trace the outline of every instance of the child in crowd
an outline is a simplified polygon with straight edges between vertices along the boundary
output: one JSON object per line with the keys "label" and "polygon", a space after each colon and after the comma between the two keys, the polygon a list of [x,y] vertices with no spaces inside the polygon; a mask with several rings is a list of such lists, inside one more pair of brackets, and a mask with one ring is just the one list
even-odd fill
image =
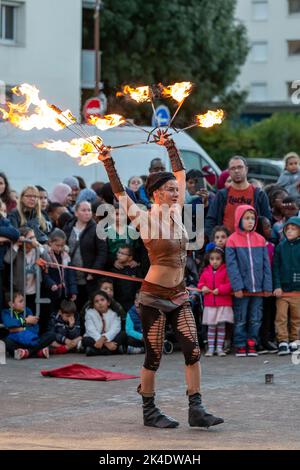
{"label": "child in crowd", "polygon": [[232,298],[230,294],[232,290],[226,269],[225,260],[225,254],[222,248],[214,247],[206,256],[206,267],[201,274],[198,286],[204,295],[204,310],[202,323],[208,326],[208,349],[205,355],[208,357],[214,356],[215,351],[218,356],[225,356],[226,354],[223,349],[225,334],[225,326],[226,322],[233,323]]}
{"label": "child in crowd", "polygon": [[213,231],[212,234],[212,241],[215,245],[217,247],[223,250],[225,250],[225,245],[226,247],[227,240],[230,235],[230,233],[228,229],[224,226],[216,226]]}
{"label": "child in crowd", "polygon": [[283,233],[283,228],[285,223],[289,218],[300,215],[299,208],[300,210],[300,203],[296,197],[287,196],[287,197],[283,199],[282,204],[282,211],[283,217],[281,221],[277,222],[273,225],[271,238],[272,242],[276,245],[284,238]]}
{"label": "child in crowd", "polygon": [[[275,323],[277,338],[279,345],[278,355],[285,355],[297,349],[297,345],[296,341],[300,339],[300,297],[294,297],[288,295],[294,292],[300,292],[300,217],[292,217],[286,223],[283,230],[284,235],[284,239],[276,248],[275,252],[273,272],[274,284],[274,294],[277,298],[276,303],[276,318]],[[288,312],[290,312],[290,319],[288,313]]]}
{"label": "child in crowd", "polygon": [[297,185],[300,181],[300,158],[298,154],[294,152],[289,152],[284,158],[285,168],[283,172],[279,178],[277,184],[281,186],[288,191],[289,195],[295,197],[299,197],[299,194],[297,190]]}
{"label": "child in crowd", "polygon": [[110,308],[110,299],[106,292],[102,291],[96,291],[91,298],[91,302],[92,308],[87,309],[85,316],[85,334],[83,338],[82,343],[86,351],[87,356],[104,355],[116,353],[123,350],[119,347],[124,345],[124,336],[121,332],[121,321],[116,312],[112,311]]}
{"label": "child in crowd", "polygon": [[39,328],[38,324],[39,318],[33,315],[31,311],[27,306],[25,310],[25,304],[23,295],[17,291],[13,295],[12,299],[7,301],[10,308],[2,311],[2,322],[9,331],[9,335],[5,339],[6,347],[9,354],[18,360],[27,358],[33,356],[49,358],[49,350],[48,346],[53,342],[55,336],[51,333],[46,333],[39,337]]}
{"label": "child in crowd", "polygon": [[4,263],[4,257],[8,247],[11,242],[16,242],[20,236],[19,232],[10,222],[6,217],[6,206],[4,202],[0,199],[0,312],[2,311],[3,303],[3,283],[4,277],[3,279]]}
{"label": "child in crowd", "polygon": [[271,296],[272,290],[272,275],[269,257],[265,239],[255,231],[257,224],[257,214],[254,208],[249,205],[242,205],[236,208],[235,217],[235,231],[228,239],[226,246],[226,262],[227,270],[231,285],[234,292],[234,342],[236,349],[236,356],[240,357],[249,356],[257,356],[256,346],[258,342],[258,337],[262,319],[262,313],[263,299],[259,296],[244,296],[244,292],[254,293],[258,294],[264,292]]}
{"label": "child in crowd", "polygon": [[[261,328],[260,333],[260,343],[258,346],[258,350],[259,354],[271,353],[275,353],[278,351],[278,347],[274,341],[275,337],[275,321],[276,303],[274,297],[263,298],[263,315]],[[271,242],[270,242],[272,230],[272,225],[268,218],[259,215],[256,230],[257,233],[264,237],[266,244],[268,252],[271,267],[271,269],[273,265],[273,261],[275,250],[275,245]]]}
{"label": "child in crowd", "polygon": [[125,310],[124,309],[120,303],[115,300],[114,295],[114,285],[112,279],[106,278],[102,278],[98,283],[99,289],[107,293],[110,299],[110,309],[117,313],[120,318],[121,318],[122,330],[125,328],[126,314]]}
{"label": "child in crowd", "polygon": [[[118,248],[116,259],[112,268],[111,272],[134,277],[139,277],[139,271],[137,267],[131,267],[130,265],[133,260],[133,247],[124,244]],[[121,279],[117,279],[114,283],[114,290],[116,299],[123,307],[127,312],[129,310],[134,302],[136,292],[138,288],[138,283],[131,281]]]}
{"label": "child in crowd", "polygon": [[56,229],[48,236],[48,245],[43,254],[43,259],[53,264],[47,268],[47,269],[43,274],[43,280],[47,291],[46,295],[51,299],[53,312],[59,309],[62,300],[67,298],[73,301],[76,301],[77,292],[76,275],[74,270],[64,268],[63,266],[68,266],[71,262],[68,252],[68,248],[66,245],[66,235],[61,229]]}
{"label": "child in crowd", "polygon": [[53,333],[55,337],[55,341],[51,345],[50,354],[63,354],[72,351],[76,351],[80,352],[82,349],[82,340],[79,315],[77,315],[75,302],[68,300],[62,300],[58,313],[54,313],[51,317],[49,324],[49,332]]}
{"label": "child in crowd", "polygon": [[142,326],[140,314],[139,301],[139,293],[136,293],[134,304],[131,308],[127,313],[126,320],[126,325],[127,345],[128,343],[127,350],[127,354],[135,354],[144,352],[144,343],[142,330]]}
{"label": "child in crowd", "polygon": [[[13,264],[13,286],[14,290],[20,292],[24,290],[24,286],[25,284],[26,306],[35,314],[36,304],[35,302],[37,286],[37,281],[36,277],[38,268],[36,264],[37,261],[41,256],[44,251],[43,246],[39,244],[32,228],[28,227],[22,227],[19,229],[20,237],[17,243],[10,247],[5,256],[4,261],[8,264],[10,264],[12,256]],[[24,271],[26,276],[25,283],[24,280]],[[24,265],[24,260],[25,262],[25,268]]]}
{"label": "child in crowd", "polygon": [[282,222],[283,218],[284,218],[283,209],[283,200],[287,197],[289,196],[288,192],[282,188],[278,186],[275,186],[270,192],[269,196],[269,200],[272,213],[272,225],[277,222]]}

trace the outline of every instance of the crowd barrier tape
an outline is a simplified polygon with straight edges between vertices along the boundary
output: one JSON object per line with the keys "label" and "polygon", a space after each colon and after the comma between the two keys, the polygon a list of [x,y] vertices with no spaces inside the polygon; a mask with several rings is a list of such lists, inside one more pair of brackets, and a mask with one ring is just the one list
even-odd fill
{"label": "crowd barrier tape", "polygon": [[[61,265],[62,264],[48,262],[40,258],[36,263],[37,263],[40,268],[44,269],[49,266],[54,267],[60,267],[66,269],[71,269],[71,270],[84,272],[89,274],[93,274],[120,279],[127,280],[133,282],[137,282],[141,283],[145,280],[142,278],[126,275],[114,273],[107,271],[95,269],[80,267]],[[244,290],[244,297],[272,297],[269,292],[265,292],[251,293]],[[284,292],[280,298],[300,297],[300,292]],[[201,289],[194,287],[187,287],[186,289],[193,292],[202,292]],[[234,295],[233,291],[230,295]]]}

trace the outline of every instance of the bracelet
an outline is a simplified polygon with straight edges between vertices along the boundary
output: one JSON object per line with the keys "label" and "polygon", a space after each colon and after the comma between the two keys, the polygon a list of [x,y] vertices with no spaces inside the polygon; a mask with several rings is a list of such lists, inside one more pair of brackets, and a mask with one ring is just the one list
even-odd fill
{"label": "bracelet", "polygon": [[125,189],[116,170],[113,158],[109,158],[105,160],[104,159],[103,163],[109,178],[111,185],[113,193],[116,194],[120,193],[125,192]]}
{"label": "bracelet", "polygon": [[174,173],[185,170],[185,167],[183,161],[175,144],[173,140],[171,138],[166,146],[171,163],[172,170]]}

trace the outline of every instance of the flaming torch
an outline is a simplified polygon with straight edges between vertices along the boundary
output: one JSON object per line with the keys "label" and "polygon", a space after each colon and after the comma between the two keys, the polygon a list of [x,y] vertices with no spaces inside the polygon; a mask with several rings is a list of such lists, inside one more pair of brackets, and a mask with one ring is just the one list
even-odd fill
{"label": "flaming torch", "polygon": [[58,151],[66,153],[73,158],[78,159],[80,158],[79,165],[86,166],[98,162],[97,155],[99,154],[94,149],[100,149],[103,144],[103,140],[98,136],[91,136],[89,141],[83,138],[74,139],[69,142],[58,140],[60,141],[45,141],[39,144],[34,145],[39,148],[44,148],[51,151]]}
{"label": "flaming torch", "polygon": [[112,128],[117,127],[125,123],[127,121],[123,117],[117,114],[113,114],[109,115],[105,115],[104,117],[90,116],[88,122],[88,124],[93,125],[99,129],[99,130],[104,131]]}
{"label": "flaming torch", "polygon": [[172,97],[178,104],[178,106],[170,122],[169,127],[171,127],[172,123],[177,115],[179,111],[185,100],[190,94],[191,93],[193,84],[190,82],[179,82],[172,85],[166,86],[168,87],[163,87],[162,92],[162,96],[167,97]]}
{"label": "flaming torch", "polygon": [[[23,97],[23,102],[17,103],[7,103],[8,110],[0,108],[0,111],[4,120],[7,120],[16,127],[26,131],[30,131],[34,128],[38,129],[49,128],[57,131],[63,129],[76,123],[76,119],[72,114],[70,110],[63,111],[53,105],[48,104],[46,100],[39,98],[39,90],[34,86],[25,83],[12,89],[12,91],[16,96]],[[34,114],[29,114],[29,110],[31,106],[34,106]]]}
{"label": "flaming torch", "polygon": [[197,115],[196,118],[196,122],[193,124],[185,128],[180,130],[179,132],[181,132],[185,131],[194,127],[209,128],[213,127],[213,126],[222,124],[223,121],[225,117],[225,112],[221,109],[219,109],[215,111],[210,110],[206,113],[201,115]]}

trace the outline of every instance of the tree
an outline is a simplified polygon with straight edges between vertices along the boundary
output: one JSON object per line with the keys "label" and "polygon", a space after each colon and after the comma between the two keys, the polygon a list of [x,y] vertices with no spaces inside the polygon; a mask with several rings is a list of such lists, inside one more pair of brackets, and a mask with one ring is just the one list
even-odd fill
{"label": "tree", "polygon": [[227,91],[239,73],[248,53],[248,46],[245,28],[234,19],[236,0],[106,0],[101,16],[102,79],[104,79],[106,92],[110,97],[110,110],[120,110],[149,121],[150,107],[145,105],[136,106],[114,98],[116,90],[126,83],[137,85],[160,83],[169,84],[179,81],[192,81],[195,85],[195,90],[184,106],[185,113],[180,113],[181,120],[188,124],[194,115],[206,109],[216,97],[230,109],[230,102],[234,101],[234,108],[243,99],[244,95]]}

